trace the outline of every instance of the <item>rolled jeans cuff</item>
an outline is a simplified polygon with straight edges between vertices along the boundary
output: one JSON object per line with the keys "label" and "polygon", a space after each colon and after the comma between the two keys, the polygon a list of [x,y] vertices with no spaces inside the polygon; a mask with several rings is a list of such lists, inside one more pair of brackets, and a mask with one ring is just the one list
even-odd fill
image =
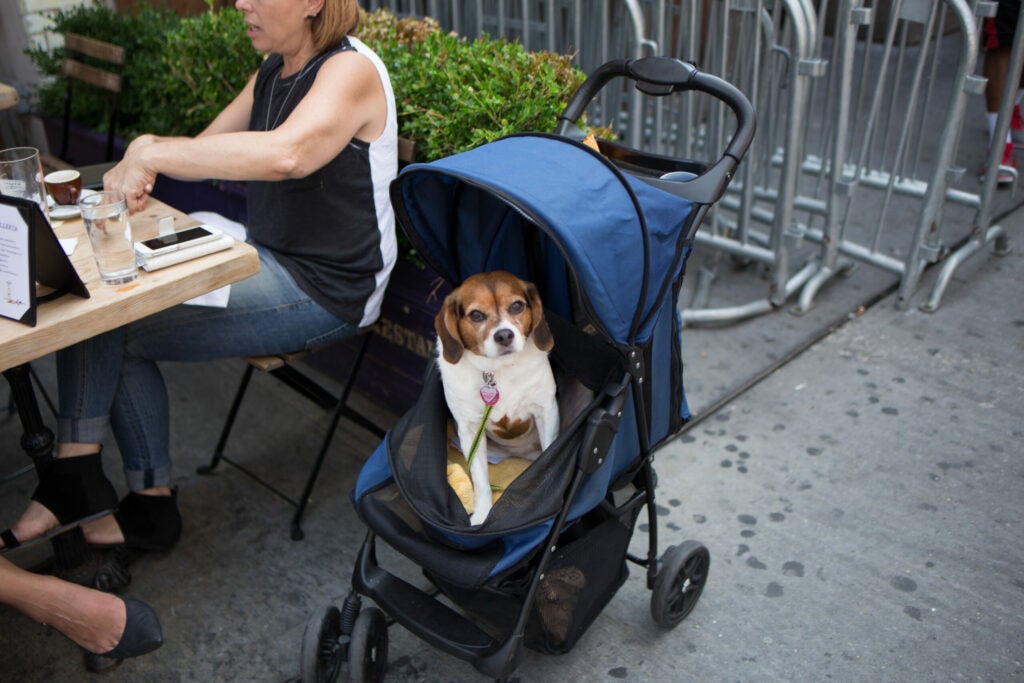
{"label": "rolled jeans cuff", "polygon": [[108,434],[110,425],[109,417],[101,417],[70,419],[62,418],[58,420],[58,433],[57,438],[59,443],[65,443],[100,444]]}
{"label": "rolled jeans cuff", "polygon": [[129,490],[136,491],[159,487],[171,486],[172,481],[171,476],[171,466],[167,465],[153,469],[138,470],[126,469],[124,470]]}

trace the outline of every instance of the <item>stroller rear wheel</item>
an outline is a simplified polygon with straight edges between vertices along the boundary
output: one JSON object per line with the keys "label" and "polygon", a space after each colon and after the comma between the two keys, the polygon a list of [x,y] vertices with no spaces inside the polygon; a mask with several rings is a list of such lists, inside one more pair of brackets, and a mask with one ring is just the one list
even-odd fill
{"label": "stroller rear wheel", "polygon": [[342,663],[340,642],[341,630],[341,618],[339,609],[334,606],[326,606],[321,608],[311,616],[307,623],[303,638],[301,654],[301,671],[303,683],[330,683],[336,680]]}
{"label": "stroller rear wheel", "polygon": [[361,611],[354,624],[348,649],[348,680],[352,683],[374,683],[382,680],[387,665],[388,645],[387,623],[383,612],[374,606]]}
{"label": "stroller rear wheel", "polygon": [[654,582],[651,601],[651,613],[654,620],[658,625],[668,628],[674,627],[688,615],[699,599],[705,584],[710,563],[710,553],[705,546],[695,541],[687,541],[677,546],[670,546],[663,555],[659,563],[660,567]]}

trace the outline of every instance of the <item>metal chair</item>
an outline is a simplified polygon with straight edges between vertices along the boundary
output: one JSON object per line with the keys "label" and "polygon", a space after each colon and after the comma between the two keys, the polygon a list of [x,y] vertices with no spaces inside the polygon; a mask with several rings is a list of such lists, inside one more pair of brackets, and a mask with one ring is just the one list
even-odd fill
{"label": "metal chair", "polygon": [[[343,416],[383,439],[385,431],[367,418],[348,406],[348,398],[354,385],[372,335],[372,327],[360,330],[361,339],[352,368],[339,396],[335,396],[307,374],[301,371],[294,362],[306,355],[306,352],[243,358],[247,364],[210,462],[196,469],[199,474],[210,474],[224,459],[254,480],[297,508],[291,523],[291,538],[298,541],[304,538],[301,522],[319,473],[339,420]],[[224,450],[243,398],[255,369],[269,373],[323,409],[332,411],[332,416],[300,498],[296,501],[242,465],[224,455]],[[398,142],[399,165],[413,163],[415,156],[415,141],[399,137]]]}
{"label": "metal chair", "polygon": [[[296,541],[304,538],[301,522],[326,455],[341,417],[345,417],[379,437],[383,437],[385,431],[348,405],[348,399],[356,379],[372,335],[369,328],[360,333],[361,337],[353,366],[338,396],[334,395],[314,379],[297,367],[295,361],[305,356],[306,352],[243,358],[247,364],[210,462],[196,469],[199,474],[210,474],[223,459],[260,484],[296,507],[291,523],[291,538]],[[298,500],[293,499],[242,465],[223,453],[254,370],[269,373],[323,409],[332,411],[331,418],[301,495]]]}

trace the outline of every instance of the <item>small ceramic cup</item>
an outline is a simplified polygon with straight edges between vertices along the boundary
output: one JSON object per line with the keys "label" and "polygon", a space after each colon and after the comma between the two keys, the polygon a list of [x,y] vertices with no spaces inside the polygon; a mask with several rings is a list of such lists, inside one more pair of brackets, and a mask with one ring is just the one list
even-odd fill
{"label": "small ceramic cup", "polygon": [[70,169],[51,172],[44,176],[44,182],[49,193],[58,205],[75,205],[80,197],[82,188],[82,181],[80,171]]}

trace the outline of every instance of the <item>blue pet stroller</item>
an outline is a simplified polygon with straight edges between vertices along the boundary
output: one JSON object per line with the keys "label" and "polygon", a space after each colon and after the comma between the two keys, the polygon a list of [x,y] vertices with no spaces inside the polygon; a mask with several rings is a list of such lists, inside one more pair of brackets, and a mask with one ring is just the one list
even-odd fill
{"label": "blue pet stroller", "polygon": [[[410,165],[390,189],[400,225],[432,268],[454,286],[476,272],[504,269],[538,285],[555,345],[550,357],[557,379],[563,426],[556,441],[505,489],[483,524],[474,528],[445,474],[449,416],[438,371],[430,364],[418,402],[395,424],[361,470],[352,499],[369,531],[356,560],[350,593],[342,607],[321,607],[307,623],[301,658],[303,681],[333,681],[347,660],[350,681],[380,680],[386,667],[388,617],[436,647],[472,664],[481,673],[502,680],[518,666],[524,646],[546,653],[568,652],[628,577],[627,561],[646,567],[654,621],[669,628],[682,620],[698,601],[710,566],[708,549],[693,540],[672,546],[658,557],[652,449],[675,436],[689,416],[682,385],[680,325],[676,304],[694,232],[710,206],[719,199],[754,135],[754,112],[748,100],[731,85],[672,58],[609,61],[588,77],[565,110],[556,133],[514,135],[432,163]],[[601,140],[601,154],[582,142],[576,122],[603,85],[617,77],[631,78],[642,93],[655,96],[696,89],[724,102],[736,116],[735,131],[722,157],[709,166],[649,155]],[[375,550],[378,538],[414,562],[431,583],[427,591],[381,568]],[[642,507],[647,506],[650,543],[646,559],[629,555],[628,544]],[[361,610],[361,595],[377,605]]]}

